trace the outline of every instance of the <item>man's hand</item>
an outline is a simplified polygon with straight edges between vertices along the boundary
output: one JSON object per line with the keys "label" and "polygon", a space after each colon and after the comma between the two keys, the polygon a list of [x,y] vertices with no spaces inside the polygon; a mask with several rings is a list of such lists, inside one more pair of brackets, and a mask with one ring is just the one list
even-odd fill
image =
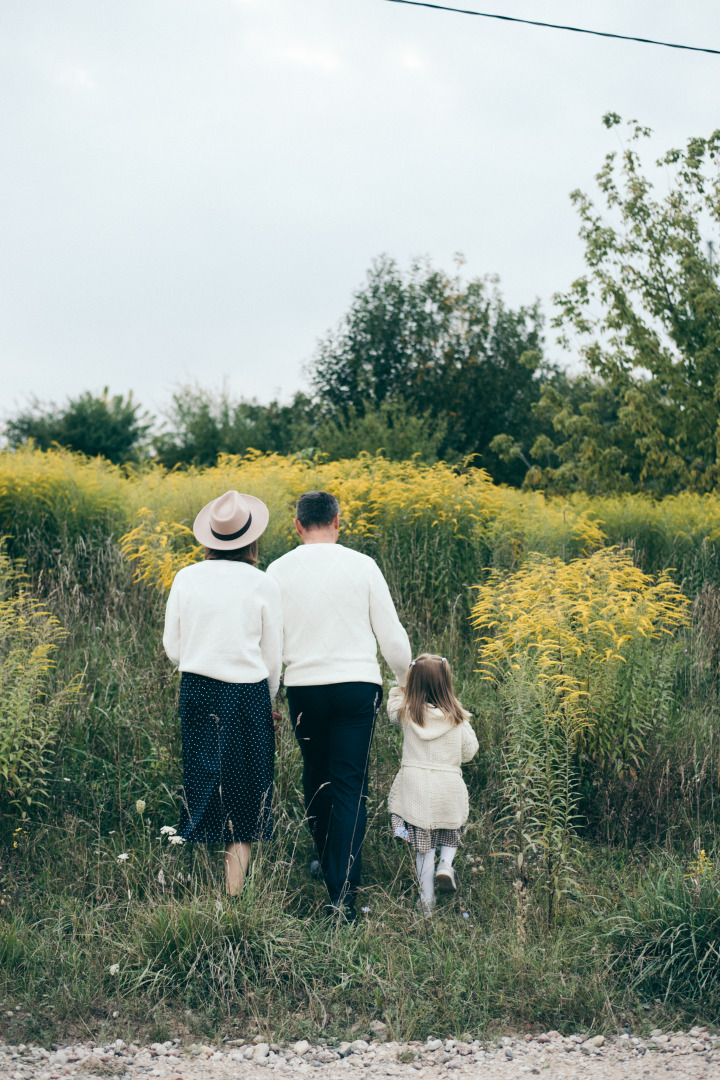
{"label": "man's hand", "polygon": [[272,709],[272,716],[274,723],[274,727],[275,731],[278,731],[280,726],[280,722],[283,718],[281,713],[279,713]]}

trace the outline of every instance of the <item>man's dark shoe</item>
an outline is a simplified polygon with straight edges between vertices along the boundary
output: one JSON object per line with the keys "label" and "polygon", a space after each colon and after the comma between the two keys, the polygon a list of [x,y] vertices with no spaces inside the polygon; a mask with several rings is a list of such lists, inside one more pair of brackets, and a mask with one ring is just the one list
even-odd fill
{"label": "man's dark shoe", "polygon": [[327,910],[330,920],[338,925],[346,924],[351,925],[357,921],[357,916],[354,906],[346,902],[334,901],[327,906]]}
{"label": "man's dark shoe", "polygon": [[310,862],[309,870],[311,877],[315,880],[322,880],[323,875],[320,860],[315,859]]}

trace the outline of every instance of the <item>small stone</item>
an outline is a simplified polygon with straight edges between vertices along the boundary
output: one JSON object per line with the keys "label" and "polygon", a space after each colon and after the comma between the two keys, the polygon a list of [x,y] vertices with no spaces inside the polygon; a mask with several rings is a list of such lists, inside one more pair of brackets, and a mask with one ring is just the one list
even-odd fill
{"label": "small stone", "polygon": [[442,1044],[441,1040],[429,1038],[426,1043],[426,1049],[431,1052],[441,1049]]}
{"label": "small stone", "polygon": [[126,1043],[121,1039],[116,1039],[113,1045],[115,1051],[119,1053],[126,1048]]}
{"label": "small stone", "polygon": [[552,1039],[560,1037],[560,1033],[556,1030],[552,1030],[547,1032],[548,1038]]}
{"label": "small stone", "polygon": [[256,1045],[253,1057],[253,1061],[261,1061],[268,1057],[270,1048],[268,1043],[262,1042]]}
{"label": "small stone", "polygon": [[351,1045],[353,1052],[358,1053],[362,1053],[366,1051],[370,1048],[368,1043],[365,1040],[359,1039],[352,1042]]}
{"label": "small stone", "polygon": [[300,1040],[294,1044],[293,1049],[294,1053],[299,1057],[302,1057],[307,1054],[310,1049],[310,1043],[306,1040]]}
{"label": "small stone", "polygon": [[528,1043],[533,1041],[534,1037],[530,1034],[526,1034],[524,1037],[524,1042]]}
{"label": "small stone", "polygon": [[510,1060],[514,1059],[514,1055],[510,1047],[506,1046],[504,1049],[504,1053],[506,1058]]}
{"label": "small stone", "polygon": [[546,1034],[541,1034],[536,1037],[536,1041],[542,1044],[550,1042],[550,1037]]}
{"label": "small stone", "polygon": [[350,1042],[344,1041],[338,1045],[337,1052],[341,1058],[346,1058],[352,1051]]}
{"label": "small stone", "polygon": [[379,1020],[372,1020],[369,1025],[369,1029],[379,1036],[384,1035],[387,1031],[387,1024]]}
{"label": "small stone", "polygon": [[590,1040],[595,1047],[601,1047],[605,1042],[605,1036],[600,1034],[594,1037]]}
{"label": "small stone", "polygon": [[244,1059],[249,1060],[254,1057],[254,1047],[250,1045],[243,1053]]}

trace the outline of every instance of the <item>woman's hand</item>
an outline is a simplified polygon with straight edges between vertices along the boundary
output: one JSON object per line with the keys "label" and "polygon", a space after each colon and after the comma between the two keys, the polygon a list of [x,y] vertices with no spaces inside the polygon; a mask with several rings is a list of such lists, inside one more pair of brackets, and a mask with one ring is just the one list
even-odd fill
{"label": "woman's hand", "polygon": [[281,713],[279,713],[272,709],[272,716],[274,723],[274,730],[278,731],[280,726],[280,722],[283,718]]}

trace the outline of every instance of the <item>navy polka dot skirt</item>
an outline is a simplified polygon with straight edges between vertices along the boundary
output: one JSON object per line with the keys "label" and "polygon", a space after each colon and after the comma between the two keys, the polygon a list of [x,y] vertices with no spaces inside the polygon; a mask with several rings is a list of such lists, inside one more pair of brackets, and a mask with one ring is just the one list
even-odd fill
{"label": "navy polka dot skirt", "polygon": [[275,743],[271,704],[267,680],[251,684],[230,684],[194,673],[182,672],[180,693],[180,709],[184,778],[184,795],[179,834],[188,842],[223,843],[269,839],[272,835],[272,804]]}

